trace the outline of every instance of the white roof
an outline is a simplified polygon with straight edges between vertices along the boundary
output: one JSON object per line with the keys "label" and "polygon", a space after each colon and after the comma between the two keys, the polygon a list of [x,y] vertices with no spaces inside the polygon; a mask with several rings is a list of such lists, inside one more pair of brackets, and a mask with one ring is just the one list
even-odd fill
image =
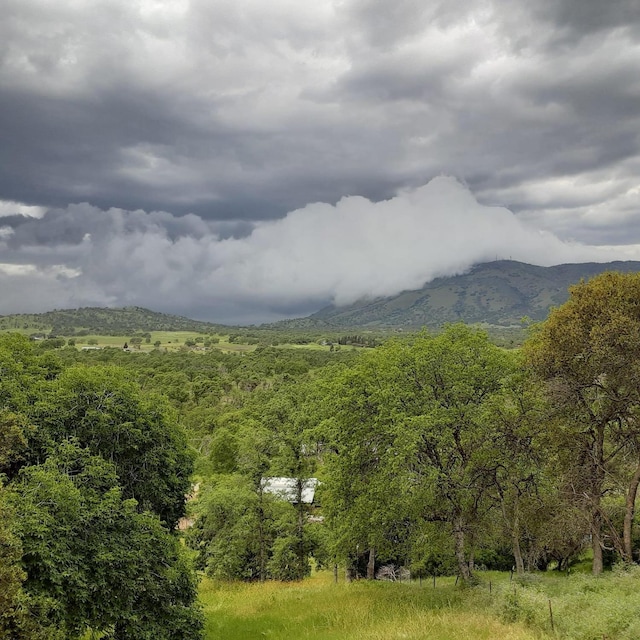
{"label": "white roof", "polygon": [[[297,498],[297,479],[288,477],[267,477],[261,479],[261,486],[265,492],[276,495],[292,503],[296,502]],[[302,502],[308,504],[313,503],[316,489],[318,482],[318,478],[309,478],[302,481]]]}

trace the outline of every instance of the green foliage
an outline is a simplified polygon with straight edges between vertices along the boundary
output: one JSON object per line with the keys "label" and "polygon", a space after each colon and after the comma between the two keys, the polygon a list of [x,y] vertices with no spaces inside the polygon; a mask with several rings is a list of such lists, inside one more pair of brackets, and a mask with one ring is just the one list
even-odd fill
{"label": "green foliage", "polygon": [[11,330],[21,329],[50,332],[57,336],[77,336],[95,334],[122,336],[132,335],[136,332],[143,332],[143,339],[149,331],[199,331],[203,332],[219,330],[220,326],[183,317],[159,313],[138,307],[112,308],[114,309],[88,307],[79,309],[57,310],[40,314],[25,314],[0,317],[0,329]]}
{"label": "green foliage", "polygon": [[80,638],[86,629],[108,631],[113,628],[117,638],[183,638],[182,624],[197,635],[199,616],[191,607],[195,594],[195,583],[178,541],[163,527],[156,516],[138,512],[135,501],[122,498],[114,465],[71,442],[59,446],[44,463],[24,469],[15,487],[18,528],[23,547],[23,559],[28,576],[25,587],[34,597],[49,597],[55,600],[54,622],[71,638]]}
{"label": "green foliage", "polygon": [[[546,392],[556,409],[553,439],[562,456],[566,487],[570,488],[573,504],[589,514],[591,536],[593,540],[594,572],[599,573],[603,566],[602,548],[606,538],[629,563],[633,560],[631,531],[640,471],[639,447],[640,439],[637,417],[640,406],[640,311],[637,304],[640,294],[640,274],[606,273],[572,288],[570,299],[561,307],[553,311],[546,323],[535,332],[525,350],[530,367],[547,384]],[[611,491],[611,481],[614,477],[627,488],[627,501],[622,545],[616,530],[603,531],[603,524],[609,520],[601,498]]]}
{"label": "green foliage", "polygon": [[213,435],[209,445],[210,451],[209,458],[212,464],[212,472],[222,474],[234,473],[237,469],[238,463],[239,445],[238,436],[227,428],[223,426],[218,428]]}
{"label": "green foliage", "polygon": [[12,530],[15,516],[7,503],[7,490],[0,484],[0,637],[4,638],[12,636],[16,638],[29,637],[21,634],[19,630],[25,623],[25,612],[21,605],[24,595],[22,591],[22,583],[26,576],[20,565],[22,550],[19,540]]}
{"label": "green foliage", "polygon": [[304,577],[310,574],[311,567],[307,556],[305,557],[306,561],[306,565],[301,573],[300,569],[298,552],[297,548],[298,544],[297,536],[293,535],[278,536],[274,541],[271,551],[271,556],[267,564],[268,574],[275,579],[285,581],[299,580]]}
{"label": "green foliage", "polygon": [[464,538],[480,527],[486,510],[483,506],[499,465],[507,463],[496,447],[497,434],[488,412],[489,402],[502,391],[504,381],[514,369],[508,354],[489,344],[486,335],[461,326],[452,326],[436,337],[422,335],[411,344],[392,342],[361,358],[357,365],[329,383],[327,433],[334,455],[329,458],[325,507],[343,555],[373,547],[385,554],[411,547],[411,534],[421,520],[447,523],[456,542],[456,553],[462,576],[468,571]]}
{"label": "green foliage", "polygon": [[167,406],[159,396],[142,395],[124,371],[113,368],[69,367],[46,390],[34,409],[34,418],[55,443],[72,437],[95,453],[114,463],[125,498],[135,498],[142,509],[154,511],[171,527],[183,515],[184,496],[189,486],[189,478],[192,468],[192,457],[183,433],[177,426]]}
{"label": "green foliage", "polygon": [[295,511],[291,505],[255,488],[247,478],[237,475],[224,475],[217,478],[213,485],[205,489],[198,509],[199,517],[189,536],[189,544],[199,551],[199,565],[209,576],[224,579],[239,579],[250,580],[272,578],[288,580],[301,577],[295,572],[297,565],[291,560],[295,540],[291,540],[291,532],[295,527]]}
{"label": "green foliage", "polygon": [[64,360],[51,352],[39,349],[20,336],[0,335],[0,472],[10,483],[0,489],[0,636],[18,640],[69,640],[82,638],[87,630],[114,639],[155,638],[174,640],[200,637],[201,617],[195,605],[196,581],[179,541],[160,519],[172,525],[182,512],[191,463],[186,441],[167,404],[152,395],[143,395],[121,370],[64,366]]}
{"label": "green foliage", "polygon": [[27,441],[26,434],[30,432],[32,428],[22,415],[13,413],[4,409],[0,409],[0,478],[4,475],[10,477],[14,476],[20,465],[24,462],[27,449]]}

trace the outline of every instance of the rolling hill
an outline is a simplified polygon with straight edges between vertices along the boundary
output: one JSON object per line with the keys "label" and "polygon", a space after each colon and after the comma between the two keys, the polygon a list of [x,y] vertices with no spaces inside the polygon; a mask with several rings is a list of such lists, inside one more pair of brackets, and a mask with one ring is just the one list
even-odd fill
{"label": "rolling hill", "polygon": [[514,261],[503,260],[478,265],[462,275],[434,279],[418,290],[406,291],[391,297],[360,301],[345,307],[329,306],[306,318],[301,323],[338,327],[414,328],[422,326],[436,327],[448,322],[479,323],[500,326],[519,326],[523,317],[538,321],[545,319],[551,307],[560,305],[568,299],[568,287],[605,271],[640,272],[640,262],[625,262],[566,264],[549,267],[540,267]]}
{"label": "rolling hill", "polygon": [[[640,272],[640,262],[583,263],[543,267],[503,260],[476,265],[465,274],[434,279],[418,290],[404,291],[394,296],[359,301],[344,307],[328,306],[309,316],[251,328],[251,330],[338,331],[345,329],[415,329],[423,326],[438,327],[445,323],[460,321],[498,327],[521,327],[524,316],[538,322],[546,317],[551,307],[561,305],[568,297],[568,288],[582,279],[588,279],[605,271]],[[204,333],[229,330],[230,327],[157,312],[139,307],[109,308],[88,307],[79,309],[57,310],[44,313],[0,316],[0,330],[18,330],[30,333],[44,333],[70,337],[93,334],[131,337],[134,333],[156,331],[190,331]],[[250,329],[235,328],[242,333]]]}
{"label": "rolling hill", "polygon": [[29,332],[51,334],[61,336],[78,336],[92,334],[119,336],[130,336],[137,332],[164,331],[191,331],[203,333],[212,332],[220,328],[220,325],[194,320],[180,316],[165,314],[138,307],[110,308],[87,307],[78,309],[56,310],[38,314],[24,314],[0,316],[0,330],[19,330]]}

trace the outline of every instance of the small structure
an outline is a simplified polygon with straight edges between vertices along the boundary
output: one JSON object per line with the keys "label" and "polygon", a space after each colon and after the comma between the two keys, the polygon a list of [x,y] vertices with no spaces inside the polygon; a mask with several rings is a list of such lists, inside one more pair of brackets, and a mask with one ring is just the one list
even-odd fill
{"label": "small structure", "polygon": [[[264,492],[275,495],[293,504],[297,504],[298,500],[298,481],[296,478],[284,477],[263,477],[261,480],[261,486]],[[315,492],[319,482],[317,478],[309,478],[302,481],[302,486],[301,499],[302,503],[312,505],[315,500]]]}

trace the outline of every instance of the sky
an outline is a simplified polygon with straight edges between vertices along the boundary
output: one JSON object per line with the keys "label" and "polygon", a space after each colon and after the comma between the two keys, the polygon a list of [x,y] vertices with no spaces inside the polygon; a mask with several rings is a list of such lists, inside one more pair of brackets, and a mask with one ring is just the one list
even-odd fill
{"label": "sky", "polygon": [[248,324],[306,315],[330,303],[342,304],[419,287],[431,278],[463,272],[478,262],[509,258],[537,264],[640,259],[640,12],[636,0],[313,0],[0,0],[0,314],[80,307],[134,305],[216,322]]}

